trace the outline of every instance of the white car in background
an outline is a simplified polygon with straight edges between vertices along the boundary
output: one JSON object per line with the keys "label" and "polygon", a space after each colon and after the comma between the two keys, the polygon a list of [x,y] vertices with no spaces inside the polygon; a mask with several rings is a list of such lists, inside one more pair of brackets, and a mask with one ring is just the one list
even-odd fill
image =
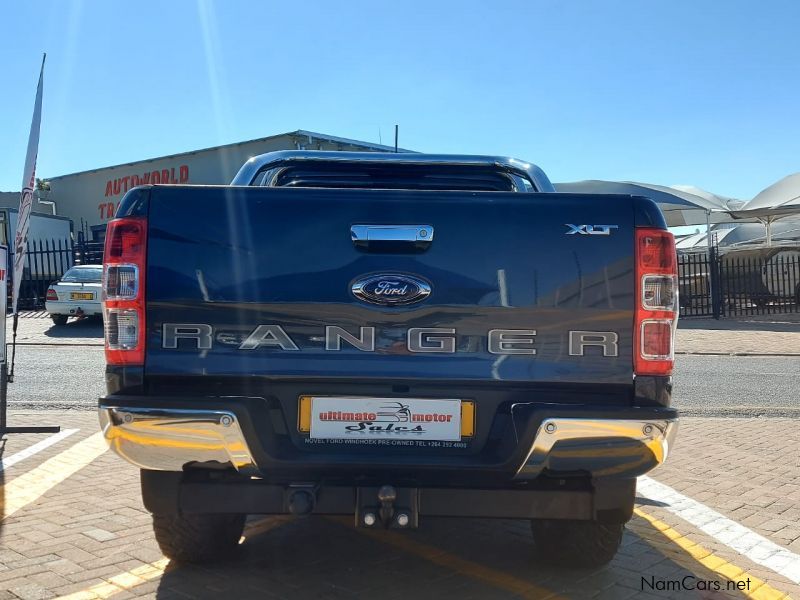
{"label": "white car in background", "polygon": [[102,265],[83,265],[72,267],[62,276],[60,280],[52,284],[47,291],[45,307],[55,325],[65,325],[69,317],[102,316],[101,296]]}

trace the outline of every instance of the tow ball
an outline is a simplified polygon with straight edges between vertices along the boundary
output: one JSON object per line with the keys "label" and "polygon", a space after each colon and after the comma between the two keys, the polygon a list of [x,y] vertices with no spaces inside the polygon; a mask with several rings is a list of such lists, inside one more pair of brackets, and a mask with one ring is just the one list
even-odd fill
{"label": "tow ball", "polygon": [[[391,485],[384,485],[379,488],[358,488],[356,518],[356,526],[371,528],[395,528],[399,529],[414,528],[418,527],[418,509],[419,503],[418,492],[417,488],[397,488]],[[376,499],[379,504],[374,504]]]}

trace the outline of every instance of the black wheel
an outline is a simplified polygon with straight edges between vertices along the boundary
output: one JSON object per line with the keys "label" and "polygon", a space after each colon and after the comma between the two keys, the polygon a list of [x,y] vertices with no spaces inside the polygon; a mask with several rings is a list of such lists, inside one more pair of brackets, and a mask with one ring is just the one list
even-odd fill
{"label": "black wheel", "polygon": [[236,550],[243,531],[246,515],[213,514],[159,515],[153,514],[153,527],[155,536],[161,550],[166,557],[176,561],[190,563],[204,563],[223,559],[231,555]]}
{"label": "black wheel", "polygon": [[618,523],[601,523],[593,521],[561,520],[531,520],[533,536],[540,556],[552,564],[567,567],[598,567],[606,564],[612,560],[618,551],[622,539],[624,524]]}
{"label": "black wheel", "polygon": [[61,326],[66,325],[68,319],[68,315],[63,315],[53,314],[52,313],[51,318],[53,322],[56,326]]}

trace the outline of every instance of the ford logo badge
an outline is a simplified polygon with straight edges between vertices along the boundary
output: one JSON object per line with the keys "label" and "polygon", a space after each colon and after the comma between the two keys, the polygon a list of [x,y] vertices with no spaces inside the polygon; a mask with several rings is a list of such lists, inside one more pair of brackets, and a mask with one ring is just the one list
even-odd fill
{"label": "ford logo badge", "polygon": [[356,279],[352,284],[351,289],[356,298],[367,303],[392,306],[412,304],[423,300],[431,294],[431,287],[429,283],[417,277],[392,273],[366,276]]}

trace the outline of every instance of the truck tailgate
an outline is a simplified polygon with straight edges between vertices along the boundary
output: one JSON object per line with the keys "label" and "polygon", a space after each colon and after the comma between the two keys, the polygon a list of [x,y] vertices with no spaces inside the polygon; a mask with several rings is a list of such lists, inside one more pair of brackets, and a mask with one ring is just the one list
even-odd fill
{"label": "truck tailgate", "polygon": [[[538,383],[631,384],[634,293],[634,199],[630,197],[515,193],[157,186],[150,189],[146,285],[147,338],[145,372],[147,376],[185,376],[323,378]],[[390,306],[365,302],[353,295],[353,285],[371,275],[409,275],[430,285],[431,295],[414,304]],[[431,225],[434,239],[424,248],[400,242],[360,247],[351,238],[352,225]],[[326,348],[327,327],[341,328],[362,342],[370,338],[363,328],[373,328],[374,343],[355,344],[340,336]],[[614,225],[606,235],[589,235],[593,225]],[[490,344],[491,330],[513,330],[524,333],[495,333],[494,352]],[[432,351],[413,351],[412,336]],[[197,325],[211,336],[191,336]]]}

